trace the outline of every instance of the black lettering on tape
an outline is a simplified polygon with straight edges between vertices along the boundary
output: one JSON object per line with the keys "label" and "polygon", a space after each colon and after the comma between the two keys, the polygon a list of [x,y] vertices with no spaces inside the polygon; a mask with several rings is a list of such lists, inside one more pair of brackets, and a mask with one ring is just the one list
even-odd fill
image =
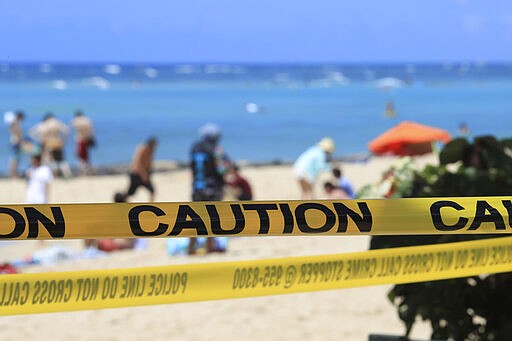
{"label": "black lettering on tape", "polygon": [[122,277],[121,290],[120,298],[128,298],[139,297],[143,296],[145,290],[146,284],[146,276],[142,275],[126,275]]}
{"label": "black lettering on tape", "polygon": [[240,205],[236,204],[230,204],[231,209],[235,223],[233,228],[229,230],[222,229],[221,220],[219,214],[215,205],[205,205],[210,218],[211,226],[212,233],[218,235],[235,234],[239,234],[245,227],[245,218],[242,212]]}
{"label": "black lettering on tape", "polygon": [[283,215],[283,234],[290,234],[293,232],[294,224],[294,218],[291,210],[288,204],[284,203],[280,203],[279,206],[280,210]]}
{"label": "black lettering on tape", "polygon": [[467,264],[469,257],[468,250],[466,249],[462,249],[464,250],[459,250],[456,252],[455,259],[455,266],[454,268],[455,270],[460,269],[464,269],[467,265]]}
{"label": "black lettering on tape", "polygon": [[169,224],[159,223],[157,227],[154,231],[144,231],[141,226],[139,218],[142,212],[150,212],[158,216],[165,216],[165,212],[159,208],[155,206],[149,205],[139,205],[130,209],[128,216],[130,226],[132,233],[136,236],[144,237],[145,236],[156,236],[164,234],[168,230]]}
{"label": "black lettering on tape", "polygon": [[[14,227],[10,233],[4,234],[0,234],[0,239],[7,239],[16,238],[22,235],[25,229],[26,223],[24,217],[18,212],[12,209],[4,207],[0,207],[0,214],[5,214],[10,216],[14,221]],[[2,229],[3,231],[3,227],[2,225]]]}
{"label": "black lettering on tape", "polygon": [[77,301],[81,301],[83,302],[88,301],[92,301],[96,300],[99,290],[99,278],[78,278],[77,281],[78,288],[77,295],[75,299]]}
{"label": "black lettering on tape", "polygon": [[[336,221],[336,217],[333,211],[332,211],[327,207],[321,204],[317,203],[304,203],[297,206],[295,210],[295,215],[299,229],[304,233],[321,233],[326,232],[332,229]],[[307,210],[315,210],[321,212],[325,217],[325,222],[322,226],[318,227],[314,227],[307,223],[306,214]]]}
{"label": "black lettering on tape", "polygon": [[469,259],[470,261],[468,266],[469,268],[478,267],[485,267],[487,264],[489,259],[489,255],[490,253],[488,248],[486,247],[482,247],[480,248],[473,248],[469,250]]}
{"label": "black lettering on tape", "polygon": [[102,300],[109,299],[114,299],[116,296],[118,287],[118,283],[119,281],[118,276],[111,276],[113,277],[106,276],[103,280],[102,292],[101,296]]}
{"label": "black lettering on tape", "polygon": [[443,271],[448,271],[452,269],[454,262],[454,255],[453,251],[441,251],[436,253],[436,259],[437,263],[436,267],[436,271],[440,272]]}
{"label": "black lettering on tape", "polygon": [[50,235],[54,238],[63,238],[65,234],[65,221],[60,207],[51,207],[51,211],[53,216],[54,221],[53,221],[39,211],[32,207],[26,207],[24,208],[27,218],[29,227],[28,238],[37,238],[39,230],[39,221],[44,226]]}
{"label": "black lettering on tape", "polygon": [[243,204],[244,211],[245,210],[253,210],[257,211],[259,217],[260,223],[260,228],[258,234],[268,234],[270,225],[270,219],[267,211],[272,210],[277,210],[278,208],[276,204]]}
{"label": "black lettering on tape", "polygon": [[469,219],[464,217],[460,217],[458,221],[453,225],[449,225],[445,224],[442,218],[441,212],[441,208],[447,207],[452,208],[458,211],[464,210],[464,207],[455,202],[446,200],[441,200],[443,201],[438,201],[433,203],[430,208],[431,216],[433,224],[436,229],[440,231],[454,231],[459,230],[465,227],[469,220]]}
{"label": "black lettering on tape", "polygon": [[[485,201],[479,199],[476,204],[476,210],[475,217],[473,221],[468,230],[474,230],[478,229],[483,222],[487,222],[494,223],[497,230],[505,230],[505,224],[503,218],[497,209],[493,207]],[[485,213],[489,212],[489,214]]]}
{"label": "black lettering on tape", "polygon": [[512,227],[512,204],[511,200],[502,200],[502,203],[505,208],[506,208],[508,216],[508,223],[509,227]]}
{"label": "black lettering on tape", "polygon": [[17,282],[3,283],[1,287],[2,289],[2,294],[0,302],[0,306],[8,306],[25,305],[28,300],[29,296],[29,283],[25,281],[26,282]]}
{"label": "black lettering on tape", "polygon": [[400,256],[389,256],[387,257],[383,257],[380,261],[379,271],[378,272],[377,277],[393,277],[398,276],[402,268],[402,257]]}
{"label": "black lettering on tape", "polygon": [[334,203],[333,205],[336,211],[339,220],[339,224],[337,232],[339,233],[347,231],[348,223],[348,215],[353,220],[360,232],[370,232],[372,228],[373,221],[371,212],[366,202],[358,202],[358,206],[361,212],[361,215],[347,207],[347,206],[341,203]]}
{"label": "black lettering on tape", "polygon": [[208,233],[205,224],[200,215],[196,212],[188,205],[179,205],[176,221],[174,226],[172,230],[168,235],[176,236],[180,234],[185,229],[195,229],[197,235],[208,235]]}

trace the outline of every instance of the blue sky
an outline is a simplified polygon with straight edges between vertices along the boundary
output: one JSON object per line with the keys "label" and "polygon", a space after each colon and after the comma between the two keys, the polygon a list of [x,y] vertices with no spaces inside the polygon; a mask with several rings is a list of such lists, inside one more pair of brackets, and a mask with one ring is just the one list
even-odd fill
{"label": "blue sky", "polygon": [[512,0],[425,0],[421,1],[407,0],[318,0],[314,1],[284,0],[145,0],[141,1],[107,0],[72,1],[68,0],[5,0],[0,2],[0,62],[291,62],[433,62],[456,61],[512,61]]}

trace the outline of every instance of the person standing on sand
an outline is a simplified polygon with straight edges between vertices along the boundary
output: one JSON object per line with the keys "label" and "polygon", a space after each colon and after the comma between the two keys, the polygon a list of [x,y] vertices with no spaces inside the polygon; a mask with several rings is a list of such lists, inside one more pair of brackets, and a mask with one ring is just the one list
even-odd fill
{"label": "person standing on sand", "polygon": [[43,118],[42,122],[33,127],[29,132],[30,136],[41,143],[43,160],[48,160],[55,171],[60,171],[64,177],[68,178],[72,176],[71,170],[68,163],[64,160],[64,147],[65,141],[69,133],[69,129],[68,126],[59,120],[51,113],[47,113]]}
{"label": "person standing on sand", "polygon": [[13,117],[8,120],[9,128],[11,151],[12,155],[9,161],[9,176],[13,178],[18,177],[18,167],[22,152],[22,145],[24,138],[22,128],[22,122],[25,116],[22,111],[18,111],[14,114],[10,113]]}
{"label": "person standing on sand", "polygon": [[[192,189],[192,201],[222,201],[224,194],[224,177],[229,165],[229,159],[228,159],[219,143],[221,136],[221,130],[216,124],[208,123],[199,129],[200,139],[193,144],[191,151],[191,169],[193,178]],[[214,252],[225,251],[217,246],[216,238],[207,238],[207,252]],[[195,254],[196,238],[190,238],[188,254]]]}
{"label": "person standing on sand", "polygon": [[27,203],[32,204],[44,204],[48,203],[49,191],[50,184],[53,182],[53,175],[52,171],[50,167],[42,163],[42,158],[40,154],[32,155],[31,162],[31,167],[27,170],[26,175],[28,180],[27,195]]}
{"label": "person standing on sand", "polygon": [[300,187],[302,199],[314,199],[314,185],[320,172],[325,171],[329,171],[330,167],[329,163],[335,148],[335,143],[331,138],[325,137],[317,144],[309,148],[299,156],[294,165],[294,171]]}
{"label": "person standing on sand", "polygon": [[89,154],[89,149],[95,146],[95,139],[92,121],[87,117],[80,111],[76,111],[75,116],[71,123],[75,130],[76,150],[76,155],[79,161],[79,171],[80,175],[92,175],[92,169],[90,165]]}
{"label": "person standing on sand", "polygon": [[128,190],[126,194],[126,200],[135,193],[139,186],[147,188],[150,193],[149,201],[153,202],[155,198],[155,190],[150,178],[152,169],[153,158],[157,145],[157,139],[154,137],[150,137],[143,143],[137,146],[135,150],[130,170],[130,182]]}

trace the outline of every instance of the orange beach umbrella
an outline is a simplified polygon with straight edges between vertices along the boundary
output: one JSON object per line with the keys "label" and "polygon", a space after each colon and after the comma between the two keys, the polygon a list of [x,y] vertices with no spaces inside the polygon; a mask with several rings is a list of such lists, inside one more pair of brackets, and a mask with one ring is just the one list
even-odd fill
{"label": "orange beach umbrella", "polygon": [[373,154],[380,155],[386,154],[403,156],[408,155],[420,155],[432,152],[431,143],[435,141],[440,141],[446,143],[452,139],[448,131],[408,121],[404,121],[377,137],[368,144],[369,149]]}

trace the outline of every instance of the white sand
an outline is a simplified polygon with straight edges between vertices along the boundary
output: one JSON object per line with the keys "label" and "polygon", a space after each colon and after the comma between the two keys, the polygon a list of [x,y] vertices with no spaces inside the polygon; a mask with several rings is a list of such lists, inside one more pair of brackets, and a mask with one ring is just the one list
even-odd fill
{"label": "white sand", "polygon": [[[296,340],[367,340],[370,333],[401,335],[405,330],[398,318],[396,310],[387,300],[386,294],[390,286],[369,287],[299,294],[193,303],[61,313],[0,317],[0,339],[5,340],[176,340]],[[131,267],[182,263],[238,260],[361,251],[368,249],[369,237],[324,236],[320,237],[243,237],[230,240],[228,253],[222,254],[188,257],[171,257],[166,254],[164,239],[151,239],[148,250],[139,252],[127,251],[114,253],[103,259],[62,262],[54,266],[35,266],[22,269],[26,272],[61,271]],[[84,202],[111,202],[114,191],[123,190],[128,186],[128,176],[102,176],[64,180],[58,179],[51,187],[51,201],[61,203]],[[242,172],[252,184],[256,200],[299,199],[299,192],[290,166],[245,167]],[[190,197],[190,174],[184,170],[155,174],[153,180],[157,190],[157,201],[188,201]],[[390,166],[392,159],[382,158],[359,164],[342,164],[343,172],[353,183],[356,189],[378,180],[383,171]],[[0,180],[0,203],[23,203],[27,184],[22,180]],[[2,242],[0,262],[17,259],[30,253],[40,245],[38,241],[18,241],[14,242]],[[426,323],[418,322],[411,336],[420,339],[428,339],[431,330]],[[57,244],[77,248],[81,248],[81,241],[50,241],[46,245]],[[144,190],[140,189],[133,201],[145,201],[148,197]],[[419,158],[418,163],[434,162],[434,157]],[[320,199],[323,193],[318,185],[317,195]]]}

